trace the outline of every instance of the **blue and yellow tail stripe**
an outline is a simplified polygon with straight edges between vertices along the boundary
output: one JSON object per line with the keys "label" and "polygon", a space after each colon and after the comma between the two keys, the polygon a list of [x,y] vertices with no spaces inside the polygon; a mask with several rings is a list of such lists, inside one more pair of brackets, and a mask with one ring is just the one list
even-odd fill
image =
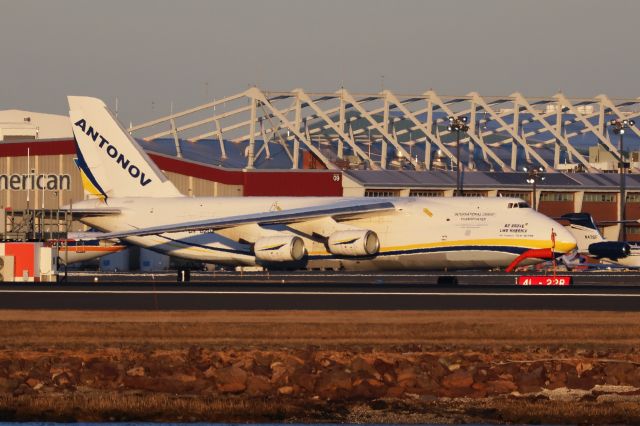
{"label": "blue and yellow tail stripe", "polygon": [[108,197],[106,193],[102,188],[95,178],[87,164],[76,142],[76,148],[77,158],[74,158],[76,165],[79,169],[81,176],[83,187],[87,192],[105,202]]}

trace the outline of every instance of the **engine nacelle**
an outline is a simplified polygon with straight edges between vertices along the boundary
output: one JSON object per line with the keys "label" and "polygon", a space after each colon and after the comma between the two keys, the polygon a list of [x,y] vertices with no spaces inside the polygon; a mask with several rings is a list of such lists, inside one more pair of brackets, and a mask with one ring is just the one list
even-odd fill
{"label": "engine nacelle", "polygon": [[606,258],[614,260],[624,258],[630,255],[630,245],[626,243],[622,242],[597,242],[589,245],[588,250],[591,255],[597,258]]}
{"label": "engine nacelle", "polygon": [[343,231],[338,231],[330,235],[328,242],[328,249],[332,254],[346,256],[369,256],[377,254],[380,247],[380,243],[377,235],[374,231],[368,230],[347,230]]}
{"label": "engine nacelle", "polygon": [[305,249],[303,240],[297,236],[274,236],[262,238],[257,240],[254,246],[254,251],[256,259],[268,262],[284,262],[299,261],[305,255]]}

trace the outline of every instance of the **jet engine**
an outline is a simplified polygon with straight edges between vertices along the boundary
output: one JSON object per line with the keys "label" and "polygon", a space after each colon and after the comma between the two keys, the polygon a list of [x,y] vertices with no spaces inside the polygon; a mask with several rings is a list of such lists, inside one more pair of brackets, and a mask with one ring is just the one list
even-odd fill
{"label": "jet engine", "polygon": [[614,260],[624,258],[630,255],[630,245],[626,243],[622,242],[597,242],[589,245],[588,250],[591,255],[597,258],[606,258]]}
{"label": "jet engine", "polygon": [[267,262],[284,262],[299,261],[304,256],[305,252],[304,242],[300,237],[294,236],[274,236],[270,237],[265,237],[257,240],[254,246],[254,250],[256,259]]}
{"label": "jet engine", "polygon": [[368,230],[347,230],[343,231],[338,231],[331,234],[328,240],[328,249],[332,254],[346,256],[369,256],[377,254],[380,247],[380,243],[377,235],[374,231]]}

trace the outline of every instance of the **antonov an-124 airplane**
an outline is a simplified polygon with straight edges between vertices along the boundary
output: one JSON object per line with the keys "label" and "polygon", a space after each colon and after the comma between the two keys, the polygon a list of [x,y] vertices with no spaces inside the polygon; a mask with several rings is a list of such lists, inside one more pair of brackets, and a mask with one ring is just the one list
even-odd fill
{"label": "antonov an-124 airplane", "polygon": [[[119,123],[101,100],[87,97],[69,97],[70,118],[77,145],[77,160],[85,190],[94,197],[73,205],[73,211],[86,224],[105,233],[100,238],[117,239],[172,256],[225,265],[246,266],[260,265],[270,268],[324,268],[346,270],[440,270],[504,267],[528,250],[553,248],[557,256],[575,249],[575,238],[555,221],[535,211],[519,198],[341,198],[319,197],[188,197],[181,194]],[[542,261],[533,257],[522,264],[532,264]]]}

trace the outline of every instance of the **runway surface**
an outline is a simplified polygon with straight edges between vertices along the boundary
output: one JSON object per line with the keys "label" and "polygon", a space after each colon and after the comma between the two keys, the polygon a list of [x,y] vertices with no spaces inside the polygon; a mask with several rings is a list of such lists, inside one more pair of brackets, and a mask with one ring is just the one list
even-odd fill
{"label": "runway surface", "polygon": [[39,284],[35,285],[7,284],[0,286],[0,309],[128,310],[311,310],[454,310],[458,309],[487,310],[491,309],[506,310],[519,309],[629,311],[640,311],[640,287],[609,287],[605,286],[544,288],[507,286],[442,286],[407,284],[314,284],[293,282],[282,284],[263,283],[259,285],[251,284],[198,283],[182,284],[161,283],[75,284]]}
{"label": "runway surface", "polygon": [[[406,284],[425,285],[448,284],[455,283],[466,286],[505,286],[512,287],[519,275],[543,275],[543,273],[515,273],[472,271],[442,272],[361,272],[308,271],[262,272],[209,272],[191,271],[191,281],[197,283],[236,284],[293,284],[298,283],[323,285],[328,284],[350,285],[355,283],[375,285],[384,284],[402,285]],[[143,273],[133,273],[83,272],[77,271],[70,274],[68,281],[78,283],[92,283],[96,282],[109,283],[149,283],[158,282],[175,283],[177,279],[177,272]],[[603,272],[561,272],[557,274],[573,276],[574,286],[640,287],[640,273],[612,270]]]}

